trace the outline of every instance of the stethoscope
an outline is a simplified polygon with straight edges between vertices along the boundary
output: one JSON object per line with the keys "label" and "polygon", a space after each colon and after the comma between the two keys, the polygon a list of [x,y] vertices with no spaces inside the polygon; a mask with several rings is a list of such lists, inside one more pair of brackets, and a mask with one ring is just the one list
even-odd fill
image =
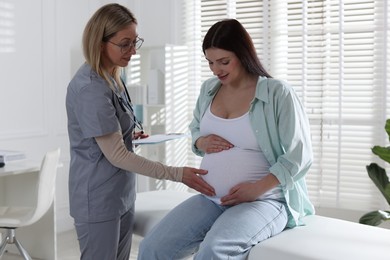
{"label": "stethoscope", "polygon": [[137,118],[134,111],[130,96],[126,87],[126,86],[122,80],[123,87],[124,86],[126,98],[124,98],[116,91],[114,91],[115,96],[117,97],[120,105],[123,111],[123,112],[127,112],[129,109],[132,113],[134,118],[130,118],[133,120],[135,126],[134,129],[137,128],[140,130],[141,134],[143,134],[144,133],[142,124]]}

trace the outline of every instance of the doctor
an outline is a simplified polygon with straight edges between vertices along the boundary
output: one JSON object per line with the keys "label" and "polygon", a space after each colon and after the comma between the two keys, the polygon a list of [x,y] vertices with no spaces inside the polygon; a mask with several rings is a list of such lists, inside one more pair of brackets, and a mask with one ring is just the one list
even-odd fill
{"label": "doctor", "polygon": [[86,61],[79,69],[70,82],[67,90],[66,103],[71,156],[69,178],[70,213],[74,219],[82,260],[111,260],[115,259],[128,260],[130,253],[134,216],[135,186],[135,173],[157,178],[181,182],[198,191],[207,195],[213,195],[215,190],[200,177],[208,171],[186,167],[171,167],[148,160],[133,153],[132,139],[147,137],[142,131],[135,132],[135,127],[140,125],[133,112],[131,101],[120,78],[121,68],[126,67],[138,48],[142,46],[143,40],[136,32],[137,20],[127,8],[118,4],[107,4],[96,11],[85,26],[83,37],[83,50]]}

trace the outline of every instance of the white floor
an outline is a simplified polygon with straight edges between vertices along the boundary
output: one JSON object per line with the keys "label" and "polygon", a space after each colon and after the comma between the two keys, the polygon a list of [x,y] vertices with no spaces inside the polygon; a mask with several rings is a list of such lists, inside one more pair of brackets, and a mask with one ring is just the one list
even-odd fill
{"label": "white floor", "polygon": [[[57,260],[80,260],[80,254],[77,241],[77,238],[74,230],[72,230],[59,234],[57,238]],[[137,260],[138,247],[141,237],[134,235],[133,238],[132,252],[131,250],[130,260]],[[20,260],[24,258],[13,254],[5,253],[1,259],[2,260]]]}

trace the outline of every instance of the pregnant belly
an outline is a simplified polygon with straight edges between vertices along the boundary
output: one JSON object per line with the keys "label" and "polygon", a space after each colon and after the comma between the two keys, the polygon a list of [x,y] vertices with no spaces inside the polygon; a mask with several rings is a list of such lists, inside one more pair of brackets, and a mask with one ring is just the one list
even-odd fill
{"label": "pregnant belly", "polygon": [[220,198],[228,194],[231,188],[239,183],[258,180],[268,173],[269,165],[262,155],[261,152],[253,150],[246,150],[235,147],[234,148],[217,153],[206,154],[203,158],[201,163],[200,168],[208,170],[208,174],[204,175],[203,179],[212,186],[213,186],[216,192],[216,196],[212,199],[219,203]]}

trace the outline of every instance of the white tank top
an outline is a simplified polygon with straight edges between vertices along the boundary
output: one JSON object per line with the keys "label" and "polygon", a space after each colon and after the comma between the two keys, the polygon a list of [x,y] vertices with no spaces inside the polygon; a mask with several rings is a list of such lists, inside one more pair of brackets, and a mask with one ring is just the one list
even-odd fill
{"label": "white tank top", "polygon": [[[205,181],[215,188],[216,196],[208,198],[219,204],[220,198],[228,194],[230,189],[237,184],[244,182],[255,181],[260,179],[269,173],[270,165],[259,146],[250,124],[249,116],[248,112],[240,117],[231,119],[226,119],[218,117],[212,114],[209,106],[200,122],[200,132],[202,136],[213,134],[220,136],[232,143],[234,147],[228,150],[216,153],[205,154],[201,163],[200,168],[208,170],[208,174],[203,177]],[[262,195],[257,199],[263,199],[267,198],[278,199],[282,198],[281,188],[278,186]]]}

